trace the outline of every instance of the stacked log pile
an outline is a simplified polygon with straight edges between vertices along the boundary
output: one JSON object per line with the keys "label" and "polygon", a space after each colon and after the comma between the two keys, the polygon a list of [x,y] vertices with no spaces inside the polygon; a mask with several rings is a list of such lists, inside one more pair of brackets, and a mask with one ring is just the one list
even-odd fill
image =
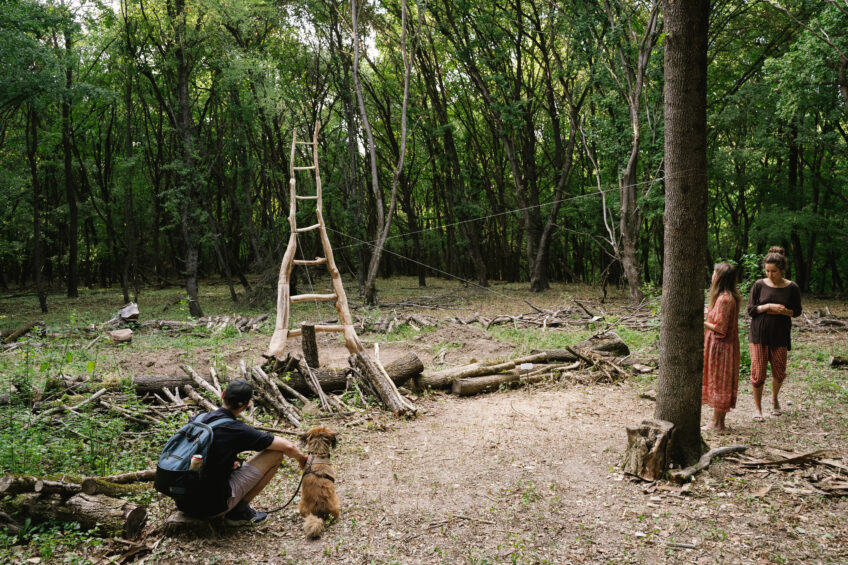
{"label": "stacked log pile", "polygon": [[[143,472],[107,477],[97,477],[78,480],[52,480],[36,477],[8,475],[0,478],[0,496],[4,497],[4,504],[12,511],[39,521],[54,520],[79,523],[85,529],[98,528],[107,535],[131,539],[138,537],[147,521],[147,508],[117,497],[135,493],[151,488],[149,483],[137,485],[127,483],[134,481],[152,481],[153,470]],[[13,532],[23,526],[7,514],[4,527]]]}
{"label": "stacked log pile", "polygon": [[573,304],[557,310],[548,310],[533,306],[533,311],[517,315],[502,315],[491,317],[475,314],[469,317],[452,316],[446,319],[446,321],[464,325],[479,324],[486,328],[496,325],[511,325],[515,328],[537,328],[541,329],[554,328],[578,329],[597,328],[603,331],[616,326],[622,326],[635,330],[646,330],[658,326],[659,321],[646,303],[633,307],[628,307],[625,314],[612,316],[605,311],[602,305],[585,301],[573,300]]}
{"label": "stacked log pile", "polygon": [[848,318],[836,316],[831,313],[829,307],[825,307],[824,310],[815,309],[810,312],[802,312],[802,324],[798,317],[793,320],[793,323],[797,323],[798,327],[804,331],[819,332],[831,332],[848,331]]}
{"label": "stacked log pile", "polygon": [[624,367],[622,361],[630,354],[627,345],[616,335],[611,333],[595,337],[567,349],[534,351],[529,355],[515,359],[496,362],[483,362],[437,371],[426,371],[412,381],[415,389],[450,389],[453,394],[466,396],[494,390],[504,387],[535,383],[540,381],[564,379],[585,384],[602,382],[613,383],[627,378],[630,373]]}

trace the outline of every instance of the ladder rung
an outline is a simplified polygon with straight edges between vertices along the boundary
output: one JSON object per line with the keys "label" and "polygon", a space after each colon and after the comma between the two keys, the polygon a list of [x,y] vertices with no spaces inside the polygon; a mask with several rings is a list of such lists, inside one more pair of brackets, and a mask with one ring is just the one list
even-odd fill
{"label": "ladder rung", "polygon": [[297,166],[293,167],[293,170],[297,171],[308,170],[313,170],[316,168],[313,164],[312,166]]}
{"label": "ladder rung", "polygon": [[[317,333],[324,332],[345,332],[345,326],[336,324],[333,325],[315,325],[313,330]],[[287,335],[289,337],[298,337],[302,335],[302,329],[300,328],[288,330]]]}
{"label": "ladder rung", "polygon": [[315,143],[311,141],[296,141],[297,144],[302,145],[314,145]]}
{"label": "ladder rung", "polygon": [[317,195],[297,195],[295,196],[297,200],[317,200]]}
{"label": "ladder rung", "polygon": [[316,300],[319,301],[328,301],[337,299],[337,295],[334,293],[332,294],[307,294],[295,295],[290,297],[290,301],[293,303]]}
{"label": "ladder rung", "polygon": [[314,325],[315,332],[345,332],[345,326],[337,324],[331,325]]}
{"label": "ladder rung", "polygon": [[305,232],[312,231],[319,228],[320,227],[320,223],[318,224],[314,224],[314,225],[303,228],[297,228],[296,231],[297,233],[301,233]]}
{"label": "ladder rung", "polygon": [[293,261],[294,265],[316,266],[317,265],[325,264],[328,260],[324,257],[320,257],[322,258],[317,258],[313,260],[298,260],[296,259]]}

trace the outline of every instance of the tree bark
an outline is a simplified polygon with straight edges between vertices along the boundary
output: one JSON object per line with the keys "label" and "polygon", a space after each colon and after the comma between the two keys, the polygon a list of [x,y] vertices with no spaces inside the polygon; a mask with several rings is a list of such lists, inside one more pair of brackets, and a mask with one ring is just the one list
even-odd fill
{"label": "tree bark", "polygon": [[38,130],[39,118],[35,110],[31,109],[27,113],[28,121],[27,136],[27,157],[29,162],[32,185],[33,227],[33,244],[34,248],[33,257],[33,274],[40,306],[42,313],[48,313],[46,290],[43,279],[43,244],[41,234],[41,187],[38,172]]}
{"label": "tree bark", "polygon": [[665,161],[666,193],[662,311],[658,389],[655,418],[673,423],[675,432],[670,448],[671,460],[682,467],[696,462],[701,454],[700,422],[703,357],[703,274],[705,265],[707,193],[706,174],[706,97],[707,41],[709,0],[692,0],[688,2],[664,0],[665,48]]}
{"label": "tree bark", "polygon": [[668,465],[670,443],[674,436],[674,426],[670,422],[653,420],[646,420],[638,427],[626,427],[628,443],[622,466],[624,472],[651,481],[661,479]]}
{"label": "tree bark", "polygon": [[385,375],[376,362],[369,357],[367,353],[362,352],[351,356],[351,365],[356,367],[360,373],[373,388],[387,408],[393,413],[397,415],[414,415],[417,409],[408,401],[402,398],[392,381]]}
{"label": "tree bark", "polygon": [[22,496],[9,502],[11,506],[22,513],[39,521],[54,520],[66,522],[78,522],[86,529],[100,527],[106,535],[132,539],[140,534],[147,520],[147,513],[145,509],[130,502],[101,495],[91,495],[79,493],[64,501],[59,493],[42,496],[35,494]]}
{"label": "tree bark", "polygon": [[316,369],[319,367],[319,357],[314,323],[302,323],[301,326],[302,331],[301,336],[301,343],[305,361],[309,368]]}
{"label": "tree bark", "polygon": [[468,396],[490,391],[496,390],[502,386],[520,381],[520,375],[518,370],[512,370],[496,375],[491,375],[457,379],[452,382],[451,391],[454,394],[460,396]]}
{"label": "tree bark", "polygon": [[78,298],[78,283],[79,279],[78,262],[78,211],[76,189],[73,178],[71,140],[71,94],[73,71],[73,66],[71,58],[72,44],[71,30],[67,29],[64,31],[65,49],[64,55],[65,71],[65,89],[63,93],[61,109],[62,117],[61,128],[63,155],[65,192],[68,205],[68,231],[66,237],[68,248],[67,298]]}

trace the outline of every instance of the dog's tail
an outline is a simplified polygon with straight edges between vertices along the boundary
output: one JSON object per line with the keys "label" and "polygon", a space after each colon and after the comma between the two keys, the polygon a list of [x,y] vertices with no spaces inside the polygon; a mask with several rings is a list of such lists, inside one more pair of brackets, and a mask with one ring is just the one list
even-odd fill
{"label": "dog's tail", "polygon": [[304,520],[304,531],[308,539],[317,539],[322,535],[324,528],[324,521],[319,517],[314,514],[308,514]]}

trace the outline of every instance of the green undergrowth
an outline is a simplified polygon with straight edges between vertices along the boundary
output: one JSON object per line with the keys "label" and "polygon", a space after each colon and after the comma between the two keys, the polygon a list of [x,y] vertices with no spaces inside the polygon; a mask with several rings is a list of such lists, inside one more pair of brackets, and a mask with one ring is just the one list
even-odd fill
{"label": "green undergrowth", "polygon": [[[524,356],[537,349],[562,349],[566,347],[575,345],[589,338],[597,332],[593,330],[568,330],[561,328],[550,328],[543,330],[539,328],[517,328],[507,325],[491,326],[487,332],[497,340],[510,343],[515,346],[514,358]],[[641,331],[635,331],[623,326],[619,326],[612,329],[629,347],[632,355],[637,355],[656,345],[659,337],[659,330]]]}

